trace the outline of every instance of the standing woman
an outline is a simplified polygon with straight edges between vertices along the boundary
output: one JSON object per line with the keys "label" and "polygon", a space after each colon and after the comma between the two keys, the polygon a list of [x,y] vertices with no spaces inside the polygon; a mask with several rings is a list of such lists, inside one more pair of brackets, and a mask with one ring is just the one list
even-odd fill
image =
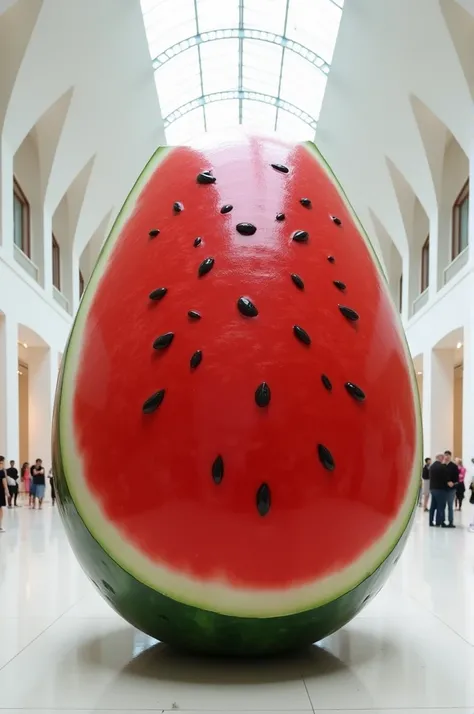
{"label": "standing woman", "polygon": [[24,462],[21,468],[21,482],[23,485],[23,492],[28,495],[28,498],[30,498],[30,471],[28,462]]}
{"label": "standing woman", "polygon": [[455,497],[457,510],[461,511],[462,507],[462,503],[464,499],[465,495],[465,483],[466,469],[463,465],[462,461],[459,457],[454,460],[458,467],[459,473],[459,480],[456,486],[456,493]]}
{"label": "standing woman", "polygon": [[0,456],[0,532],[5,532],[5,529],[3,527],[3,510],[7,503],[7,499],[9,494],[8,489],[6,472],[4,468],[4,456]]}

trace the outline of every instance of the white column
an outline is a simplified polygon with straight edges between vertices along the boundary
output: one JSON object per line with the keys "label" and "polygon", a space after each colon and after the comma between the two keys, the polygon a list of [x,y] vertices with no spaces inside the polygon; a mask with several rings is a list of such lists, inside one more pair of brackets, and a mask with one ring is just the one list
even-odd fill
{"label": "white column", "polygon": [[13,256],[13,161],[13,156],[6,146],[4,141],[0,140],[0,250],[6,259],[11,259]]}
{"label": "white column", "polygon": [[423,396],[423,410],[425,455],[434,457],[436,453],[453,448],[454,398],[454,360],[452,350],[442,350],[437,349],[427,351],[424,355]]}
{"label": "white column", "polygon": [[36,235],[38,236],[37,247],[37,258],[36,261],[40,271],[40,282],[48,295],[52,295],[52,216],[42,207],[41,215],[38,218],[38,229]]}
{"label": "white column", "polygon": [[47,347],[33,347],[28,350],[29,413],[29,459],[31,463],[37,458],[43,459],[45,468],[49,470],[51,463],[51,428],[54,397],[57,377],[58,353]]}
{"label": "white column", "polygon": [[410,275],[412,267],[410,261],[409,248],[408,253],[403,259],[403,265],[402,300],[402,311],[401,313],[404,324],[406,324],[412,313],[412,307],[410,301]]}
{"label": "white column", "polygon": [[430,244],[429,267],[429,300],[432,300],[435,296],[437,292],[442,286],[439,275],[439,242],[440,238],[439,225],[439,210],[432,216],[430,216]]}
{"label": "white column", "polygon": [[0,313],[0,453],[8,459],[19,460],[19,396],[18,373],[18,350],[17,346],[18,332],[17,323],[11,318]]}
{"label": "white column", "polygon": [[[474,458],[474,349],[474,310],[471,306],[469,318],[464,328],[463,357],[463,459],[464,465],[468,467],[468,472],[471,473],[471,459]],[[471,292],[474,284],[471,278]]]}
{"label": "white column", "polygon": [[70,311],[73,316],[76,314],[79,304],[80,299],[79,282],[79,258],[73,249],[70,253],[68,251],[67,262],[68,271],[67,276],[67,291],[66,295],[70,304]]}

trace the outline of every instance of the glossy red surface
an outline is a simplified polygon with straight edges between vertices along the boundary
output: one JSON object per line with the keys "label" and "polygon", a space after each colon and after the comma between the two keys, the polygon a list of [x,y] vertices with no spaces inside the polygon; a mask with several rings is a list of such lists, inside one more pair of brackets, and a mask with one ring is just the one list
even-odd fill
{"label": "glossy red surface", "polygon": [[[83,455],[87,480],[94,497],[127,538],[157,561],[203,579],[223,575],[237,585],[277,588],[310,580],[349,564],[382,534],[399,510],[411,477],[416,438],[414,404],[403,348],[387,293],[370,255],[335,186],[307,149],[255,138],[247,143],[220,146],[204,153],[185,148],[174,150],[161,164],[141,194],[135,212],[120,236],[89,312],[74,400],[74,429]],[[264,518],[257,512],[256,493],[264,482],[271,488],[271,508]],[[144,400],[159,389],[167,390],[161,407],[152,414],[142,414]],[[256,318],[244,318],[235,305],[240,296],[248,296],[260,310]],[[255,390],[264,381],[271,387],[271,403],[262,409],[256,405]],[[325,471],[318,458],[317,444],[327,446],[335,461],[334,472]],[[156,337],[170,330],[175,336],[169,348],[158,352],[151,348]],[[356,402],[343,387],[348,380],[362,387],[366,402]],[[224,474],[219,486],[212,479],[212,465],[218,455],[223,456]],[[197,185],[196,174],[211,168],[218,181],[211,185]],[[358,311],[360,320],[351,324],[339,311],[339,303]],[[311,337],[310,347],[295,339],[293,325],[300,325]],[[207,256],[215,259],[213,270],[198,279],[198,267]],[[252,222],[258,230],[250,237],[235,231],[239,222]],[[149,301],[149,292],[164,285],[169,290],[160,302]],[[295,230],[309,231],[308,243],[295,243],[290,237]],[[203,358],[197,369],[190,369],[190,358],[199,349]],[[294,272],[304,280],[304,290],[298,289],[290,277]],[[333,392],[326,391],[320,378],[324,373],[332,381]],[[287,164],[290,173],[275,172],[270,163]],[[233,211],[224,215],[219,212],[223,204],[233,204]],[[185,205],[181,214],[172,212],[175,200]],[[202,320],[192,321],[187,311],[200,311]],[[311,198],[312,209],[299,204],[302,197]],[[343,294],[332,282],[343,281],[347,287]],[[149,240],[148,232],[157,227],[160,236]],[[286,221],[276,222],[276,213],[285,212]],[[330,219],[333,214],[343,221],[339,227]],[[197,235],[203,237],[199,247],[192,246]]]}

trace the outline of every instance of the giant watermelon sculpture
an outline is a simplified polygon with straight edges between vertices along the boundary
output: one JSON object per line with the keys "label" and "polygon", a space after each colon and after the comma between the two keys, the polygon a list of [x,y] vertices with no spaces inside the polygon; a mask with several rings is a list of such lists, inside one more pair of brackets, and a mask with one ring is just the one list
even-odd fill
{"label": "giant watermelon sculpture", "polygon": [[382,586],[403,548],[418,492],[420,469],[420,429],[416,387],[404,335],[374,252],[336,179],[313,143],[289,146],[274,139],[244,138],[203,151],[187,148],[161,148],[154,154],[131,192],[105,244],[81,304],[63,362],[55,411],[55,471],[62,515],[75,552],[87,574],[109,603],[134,626],[165,642],[194,651],[223,654],[267,654],[318,641],[348,622]]}

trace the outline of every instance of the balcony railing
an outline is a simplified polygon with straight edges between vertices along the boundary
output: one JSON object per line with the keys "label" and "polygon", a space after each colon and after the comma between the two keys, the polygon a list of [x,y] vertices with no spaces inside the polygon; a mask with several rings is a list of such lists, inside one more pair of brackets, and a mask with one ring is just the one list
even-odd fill
{"label": "balcony railing", "polygon": [[444,283],[445,285],[467,264],[469,255],[469,246],[467,246],[444,270]]}
{"label": "balcony railing", "polygon": [[55,301],[67,312],[69,312],[69,302],[67,298],[54,286],[53,287],[53,296]]}
{"label": "balcony railing", "polygon": [[425,289],[413,302],[413,315],[420,311],[428,302],[429,296],[429,290]]}
{"label": "balcony railing", "polygon": [[28,275],[29,274],[37,283],[39,274],[38,268],[28,256],[15,244],[14,247],[14,255],[15,259],[18,263]]}

